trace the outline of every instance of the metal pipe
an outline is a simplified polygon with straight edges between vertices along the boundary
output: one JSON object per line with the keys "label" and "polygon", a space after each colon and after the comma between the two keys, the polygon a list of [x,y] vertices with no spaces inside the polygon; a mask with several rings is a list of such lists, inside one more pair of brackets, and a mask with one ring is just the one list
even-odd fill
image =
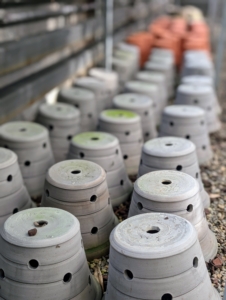
{"label": "metal pipe", "polygon": [[221,32],[219,36],[219,38],[216,55],[216,68],[215,66],[216,72],[216,77],[215,82],[217,90],[219,88],[221,75],[224,59],[224,54],[226,39],[226,0],[224,0],[223,14],[222,18],[221,27]]}
{"label": "metal pipe", "polygon": [[105,7],[105,12],[104,10],[105,16],[105,68],[108,70],[112,70],[112,65],[113,45],[113,28],[114,8],[114,0],[104,0],[105,4],[104,9]]}

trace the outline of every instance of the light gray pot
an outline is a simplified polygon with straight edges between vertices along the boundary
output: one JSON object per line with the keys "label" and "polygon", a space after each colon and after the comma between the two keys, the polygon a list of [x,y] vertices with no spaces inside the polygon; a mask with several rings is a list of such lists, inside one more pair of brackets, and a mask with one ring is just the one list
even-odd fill
{"label": "light gray pot", "polygon": [[83,77],[76,79],[73,84],[74,87],[78,87],[87,89],[91,91],[95,94],[96,104],[97,113],[101,113],[100,112],[108,107],[107,98],[108,100],[108,95],[106,86],[104,85],[102,81],[92,77]]}
{"label": "light gray pot", "polygon": [[132,204],[128,215],[131,216],[141,213],[154,212],[161,212],[172,213],[183,217],[190,221],[195,226],[204,256],[205,260],[208,262],[209,260],[214,258],[217,252],[217,241],[216,239],[209,229],[207,221],[203,216],[204,208],[199,192],[200,188],[198,182],[189,175],[181,172],[173,171],[155,171],[142,176],[135,183],[132,199],[133,207]]}
{"label": "light gray pot", "polygon": [[[106,183],[106,175],[103,169],[96,164],[85,160],[68,160],[59,163],[50,168],[46,176],[45,191],[43,194],[42,202],[42,206],[48,206],[60,208],[66,210],[76,216],[80,222],[82,235],[85,249],[91,253],[92,253],[92,257],[100,254],[100,249],[103,245],[108,243],[108,238],[111,231],[114,227],[115,222],[115,216],[113,212],[109,195]],[[62,190],[62,194],[58,193],[58,190]],[[104,248],[106,254],[108,247]],[[87,259],[91,259],[89,255]]]}
{"label": "light gray pot", "polygon": [[146,141],[157,136],[156,124],[155,119],[154,111],[153,102],[149,97],[142,94],[131,93],[121,94],[117,96],[113,99],[113,105],[115,108],[129,110],[133,111],[138,114],[140,114],[143,133],[143,137],[144,141]]}
{"label": "light gray pot", "polygon": [[193,226],[186,220],[182,218],[171,214],[161,213],[151,213],[143,215],[135,216],[124,221],[115,228],[112,233],[110,239],[111,246],[109,274],[107,290],[105,296],[105,300],[118,299],[122,300],[137,299],[176,299],[180,300],[184,299],[188,300],[193,299],[192,296],[198,295],[200,300],[209,299],[213,300],[220,299],[219,294],[213,289],[198,240]]}
{"label": "light gray pot", "polygon": [[160,138],[154,139],[145,143],[142,150],[141,163],[139,169],[139,177],[147,173],[159,170],[178,170],[176,171],[187,173],[198,181],[200,186],[200,195],[203,202],[204,207],[209,207],[210,203],[210,199],[208,194],[204,189],[200,173],[200,168],[199,168],[195,145],[189,140],[175,137],[164,137]]}
{"label": "light gray pot", "polygon": [[[80,226],[78,220],[72,215],[62,210],[50,208],[37,208],[22,212],[10,217],[5,223],[2,230],[0,239],[1,249],[0,264],[4,280],[1,281],[1,287],[0,296],[6,299],[30,299],[32,294],[33,299],[66,299],[76,298],[81,299],[80,295],[86,294],[85,290],[88,288],[92,297],[86,299],[101,299],[100,289],[93,281],[85,257],[85,255],[81,240]],[[28,230],[37,227],[37,234],[33,236],[28,236]]]}
{"label": "light gray pot", "polygon": [[[155,114],[155,123],[158,125],[160,122],[161,114],[164,107],[164,103],[162,102],[161,101],[160,93],[160,89],[158,85],[154,83],[149,83],[136,80],[132,80],[134,81],[130,81],[126,82],[125,87],[125,91],[130,93],[134,93],[141,94],[148,96],[153,102],[153,106]],[[158,116],[157,114],[158,112]]]}
{"label": "light gray pot", "polygon": [[83,88],[75,87],[71,87],[73,88],[65,88],[61,89],[58,95],[58,101],[70,104],[74,106],[80,110],[81,118],[81,123],[80,121],[81,129],[83,131],[95,130],[97,125],[97,110],[95,98],[95,94],[91,91],[87,89]]}
{"label": "light gray pot", "polygon": [[181,137],[189,139],[196,145],[196,149],[199,162],[201,164],[208,162],[212,158],[213,154],[211,148],[209,137],[207,130],[206,123],[205,114],[204,110],[198,107],[181,105],[173,105],[165,108],[163,113],[162,122],[160,129],[160,136],[172,136]]}
{"label": "light gray pot", "polygon": [[[141,149],[143,142],[142,132],[141,125],[141,119],[139,115],[131,111],[121,110],[117,109],[108,110],[104,111],[100,114],[99,121],[99,127],[100,131],[105,131],[110,133],[118,137],[120,144],[122,152],[128,175],[136,175],[138,171],[139,162],[141,153]],[[131,135],[131,138],[127,138],[127,137]],[[133,142],[129,142],[132,138]]]}
{"label": "light gray pot", "polygon": [[216,96],[213,87],[207,85],[203,86],[199,85],[193,85],[183,84],[178,87],[176,97],[175,104],[183,105],[187,105],[198,106],[204,109],[206,113],[207,126],[208,128],[209,133],[211,133],[217,131],[221,128],[221,124],[217,115],[218,115],[218,104],[216,100]]}

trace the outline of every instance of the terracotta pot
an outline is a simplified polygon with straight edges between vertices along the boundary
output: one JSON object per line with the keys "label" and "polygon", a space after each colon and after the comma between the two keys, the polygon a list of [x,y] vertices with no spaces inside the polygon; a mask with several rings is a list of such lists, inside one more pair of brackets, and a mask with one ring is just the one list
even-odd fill
{"label": "terracotta pot", "polygon": [[173,105],[165,108],[163,113],[161,126],[160,127],[160,136],[172,136],[181,137],[189,139],[196,145],[196,149],[199,162],[200,165],[207,162],[212,159],[213,154],[211,148],[208,132],[207,128],[206,121],[205,111],[199,107],[182,105]]}
{"label": "terracotta pot", "polygon": [[[109,272],[107,291],[105,295],[105,300],[121,299],[119,300],[140,299],[142,294],[142,299],[176,299],[180,300],[185,299],[195,299],[197,293],[200,300],[209,299],[220,299],[220,295],[213,289],[203,257],[194,227],[186,220],[174,215],[163,213],[149,213],[130,218],[119,224],[112,233],[110,239],[111,246]],[[153,268],[156,272],[152,272]]]}

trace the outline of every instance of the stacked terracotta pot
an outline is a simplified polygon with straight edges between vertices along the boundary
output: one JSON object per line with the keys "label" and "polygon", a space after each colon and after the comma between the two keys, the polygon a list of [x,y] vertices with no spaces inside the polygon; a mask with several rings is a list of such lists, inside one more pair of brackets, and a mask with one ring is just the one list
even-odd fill
{"label": "stacked terracotta pot", "polygon": [[57,162],[61,161],[66,159],[71,139],[76,134],[80,131],[80,111],[73,106],[69,104],[57,103],[52,105],[44,104],[40,106],[37,118],[37,122],[41,124],[46,127],[49,131],[50,136],[50,140],[52,147],[56,163]]}
{"label": "stacked terracotta pot", "polygon": [[27,209],[32,207],[32,203],[26,188],[24,185],[23,180],[20,169],[18,163],[17,155],[13,152],[9,150],[4,148],[0,148],[0,227],[8,217],[22,210]]}
{"label": "stacked terracotta pot", "polygon": [[164,105],[161,101],[162,100],[160,96],[160,90],[161,90],[157,84],[144,82],[136,80],[132,80],[134,81],[128,81],[125,85],[125,91],[131,93],[135,93],[142,94],[147,96],[153,101],[153,105],[155,118],[155,122],[158,126],[160,124],[161,116]]}
{"label": "stacked terracotta pot", "polygon": [[103,68],[93,68],[89,70],[89,75],[102,81],[106,86],[108,95],[107,98],[107,108],[111,108],[112,106],[112,100],[114,96],[118,93],[119,85],[118,81],[119,81],[118,77],[119,77],[117,73],[113,71],[109,71]]}
{"label": "stacked terracotta pot", "polygon": [[189,300],[194,299],[205,300],[209,299],[214,300],[221,300],[220,296],[216,290],[212,286],[195,230],[191,223],[184,219],[175,215],[163,213],[152,213],[136,216],[128,219],[119,224],[112,233],[110,239],[111,246],[110,253],[110,261],[108,282],[105,300],[126,300],[147,299],[154,300],[158,299],[165,300]]}
{"label": "stacked terracotta pot", "polygon": [[104,85],[102,81],[96,78],[92,77],[83,77],[76,79],[73,84],[74,87],[78,87],[90,90],[91,91],[95,94],[95,98],[96,104],[97,113],[101,113],[100,112],[108,107],[108,94],[106,86]]}
{"label": "stacked terracotta pot", "polygon": [[137,73],[135,77],[136,79],[137,80],[151,84],[155,83],[158,87],[159,92],[160,102],[163,105],[162,110],[168,103],[169,95],[167,87],[166,77],[162,73],[153,71],[141,71]]}
{"label": "stacked terracotta pot", "polygon": [[81,226],[81,231],[85,250],[87,257],[89,260],[100,257],[107,254],[109,249],[109,236],[112,229],[114,228],[118,221],[113,212],[108,190],[105,171],[98,165],[92,162],[83,160],[68,160],[56,164],[50,168],[46,176],[45,186],[42,201],[42,206],[59,208],[68,211],[78,218]]}
{"label": "stacked terracotta pot", "polygon": [[80,127],[81,131],[84,131],[95,130],[97,125],[97,107],[95,98],[95,94],[87,89],[77,88],[78,87],[73,87],[71,88],[65,88],[61,89],[58,95],[58,101],[61,102],[70,104],[74,106],[78,109],[80,110]]}
{"label": "stacked terracotta pot", "polygon": [[32,122],[16,121],[7,123],[6,123],[0,127],[0,146],[8,148],[16,153],[18,157],[19,166],[26,186],[30,195],[35,198],[40,196],[42,194],[43,190],[46,172],[50,166],[54,164],[53,154],[49,138],[49,133],[47,129],[43,126]]}
{"label": "stacked terracotta pot", "polygon": [[113,106],[116,108],[121,109],[130,110],[138,114],[141,118],[141,122],[143,133],[143,137],[144,141],[146,141],[153,138],[157,136],[154,107],[153,102],[149,97],[141,94],[131,93],[127,93],[125,94],[121,94],[117,96],[113,99]]}
{"label": "stacked terracotta pot", "polygon": [[110,134],[102,132],[86,132],[76,136],[72,139],[68,156],[69,159],[84,159],[98,164],[105,170],[111,202],[113,207],[117,206],[129,199],[132,191],[132,184],[128,177],[125,167],[119,143],[118,139],[114,136]]}
{"label": "stacked terracotta pot", "polygon": [[190,141],[186,139],[174,137],[163,137],[161,138],[157,138],[149,141],[144,144],[142,151],[141,161],[138,175],[139,177],[150,172],[161,170],[175,170],[186,173],[193,177],[199,182],[200,190],[200,196],[202,200],[204,208],[208,208],[210,205],[210,200],[209,196],[205,190],[202,182],[201,175],[196,152],[196,148],[194,144]]}
{"label": "stacked terracotta pot", "polygon": [[203,203],[199,194],[200,187],[196,179],[185,173],[174,171],[153,171],[155,172],[148,173],[139,178],[134,185],[134,190],[131,204],[129,212],[130,217],[135,215],[153,212],[160,212],[171,213],[182,217],[191,222],[196,229],[205,260],[209,263],[209,260],[214,258],[217,253],[218,244],[213,232],[209,229],[205,214]]}
{"label": "stacked terracotta pot", "polygon": [[88,267],[82,241],[79,222],[74,216],[67,212],[62,210],[50,208],[35,208],[18,213],[10,217],[5,223],[0,235],[0,280],[1,284],[0,295],[1,299],[14,300],[12,299],[25,300],[32,300],[45,299],[52,300],[75,299],[100,300],[102,292],[99,285],[91,274]]}
{"label": "stacked terracotta pot", "polygon": [[191,106],[176,105],[172,105],[165,108],[163,112],[162,122],[160,128],[160,136],[173,136],[186,138],[191,140],[196,146],[196,151],[198,158],[200,164],[206,163],[211,160],[213,155],[210,143],[207,126],[206,119],[205,111],[199,107]]}
{"label": "stacked terracotta pot", "polygon": [[103,132],[107,132],[113,134],[118,138],[122,152],[128,175],[133,176],[137,174],[140,160],[141,153],[141,149],[143,144],[143,136],[142,132],[141,119],[139,115],[131,111],[122,110],[116,109],[106,110],[101,113],[99,117],[99,130]]}
{"label": "stacked terracotta pot", "polygon": [[177,90],[175,104],[184,105],[191,105],[196,106],[196,105],[202,108],[206,113],[206,118],[208,130],[209,134],[217,131],[221,128],[221,124],[219,119],[218,116],[218,104],[216,100],[216,95],[213,88],[210,86],[191,85],[185,84],[181,84],[178,88]]}

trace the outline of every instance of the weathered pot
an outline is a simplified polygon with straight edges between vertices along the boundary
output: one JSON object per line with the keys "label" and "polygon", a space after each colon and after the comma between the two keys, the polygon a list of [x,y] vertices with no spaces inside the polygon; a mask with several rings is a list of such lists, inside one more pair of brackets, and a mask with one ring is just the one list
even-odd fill
{"label": "weathered pot", "polygon": [[84,131],[95,130],[97,125],[97,111],[95,98],[95,94],[91,91],[90,90],[76,87],[71,87],[73,88],[67,88],[61,89],[58,95],[58,101],[61,102],[67,103],[73,105],[80,110],[81,116],[80,126],[82,131]]}
{"label": "weathered pot", "polygon": [[78,87],[87,89],[91,91],[95,94],[96,105],[97,113],[101,113],[100,112],[108,107],[107,98],[108,96],[106,87],[103,83],[102,81],[92,77],[82,77],[77,79],[76,79],[73,84],[74,87]]}
{"label": "weathered pot", "polygon": [[[139,158],[141,153],[141,149],[143,142],[142,132],[141,125],[141,119],[139,115],[133,112],[129,111],[116,109],[108,110],[102,112],[99,117],[99,130],[102,131],[108,132],[118,137],[128,175],[136,175],[138,171],[139,162]],[[134,142],[129,142],[128,140],[132,140]],[[126,137],[131,136],[130,139]]]}
{"label": "weathered pot", "polygon": [[175,104],[183,105],[187,105],[198,106],[204,109],[206,113],[206,117],[208,132],[212,133],[219,130],[221,128],[221,124],[219,120],[217,115],[218,113],[218,105],[216,101],[216,96],[213,87],[206,85],[207,86],[183,84],[179,86],[177,90]]}
{"label": "weathered pot", "polygon": [[21,168],[21,172],[24,179],[24,182],[31,196],[35,196],[33,193],[34,190],[38,192],[43,189],[43,181],[39,180],[46,171],[54,162],[53,157],[53,153],[50,144],[49,139],[49,135],[47,129],[43,126],[36,123],[19,121],[14,122],[10,122],[5,124],[0,127],[0,144],[11,149],[16,153],[18,157],[18,161]]}
{"label": "weathered pot", "polygon": [[175,137],[164,137],[160,138],[154,139],[145,143],[142,150],[141,163],[139,169],[139,177],[147,173],[159,170],[178,170],[176,171],[187,173],[198,181],[200,186],[200,194],[203,204],[205,208],[209,207],[210,203],[210,199],[208,194],[204,189],[200,174],[200,170],[196,153],[196,148],[194,144],[189,140]]}
{"label": "weathered pot", "polygon": [[160,128],[160,136],[172,136],[181,137],[189,139],[196,145],[196,149],[199,162],[201,164],[208,162],[212,157],[213,153],[212,152],[208,133],[206,123],[205,114],[204,110],[198,107],[181,105],[173,105],[165,108],[163,112],[162,122]]}
{"label": "weathered pot", "polygon": [[119,82],[119,74],[118,76],[117,72],[111,71],[109,71],[103,68],[93,68],[89,70],[89,75],[102,81],[106,84],[108,95],[108,107],[106,108],[111,108],[112,106],[112,100],[114,96],[118,93],[119,85],[118,80]]}
{"label": "weathered pot", "polygon": [[155,171],[142,176],[135,182],[131,208],[130,207],[129,216],[131,216],[142,213],[153,212],[161,212],[172,213],[181,216],[191,222],[195,227],[197,231],[200,243],[203,239],[203,236],[207,237],[201,246],[203,250],[204,257],[207,262],[215,257],[217,250],[217,240],[209,230],[207,221],[204,217],[204,208],[199,192],[200,187],[197,181],[189,175],[184,173],[180,173],[176,171]]}
{"label": "weathered pot", "polygon": [[115,108],[129,110],[133,111],[138,114],[140,114],[143,133],[143,137],[144,141],[146,141],[157,136],[156,125],[154,113],[154,109],[152,100],[149,97],[142,94],[131,93],[127,93],[125,94],[121,94],[117,96],[113,99],[113,105]]}
{"label": "weathered pot", "polygon": [[164,105],[161,101],[160,92],[160,90],[157,84],[153,83],[149,83],[136,80],[132,80],[134,81],[130,81],[126,82],[125,87],[125,91],[131,93],[135,93],[145,95],[149,97],[153,102],[153,106],[155,118],[155,123],[158,125],[160,122],[162,112]]}
{"label": "weathered pot", "polygon": [[[96,164],[85,160],[68,160],[56,164],[52,167],[49,170],[46,177],[45,190],[43,196],[41,205],[60,208],[66,210],[76,216],[80,222],[82,235],[85,249],[87,250],[99,247],[107,242],[110,232],[114,228],[115,216],[113,212],[109,195],[106,183],[106,175],[103,169]],[[108,249],[104,249],[106,254]],[[60,190],[62,191],[61,193],[57,192]]]}
{"label": "weathered pot", "polygon": [[136,73],[135,68],[136,70],[137,66],[135,63],[135,59],[133,64],[131,61],[127,59],[128,60],[124,59],[115,57],[112,57],[112,64],[113,70],[114,70],[118,73],[119,77],[119,81],[121,89],[125,88],[124,87],[124,84],[129,80],[133,78],[134,74]]}
{"label": "weathered pot", "polygon": [[159,87],[161,103],[163,104],[164,108],[167,104],[169,96],[167,88],[166,76],[163,74],[159,72],[145,71],[141,71],[136,74],[136,80],[141,80],[139,81],[150,83],[154,83],[158,85]]}
{"label": "weathered pot", "polygon": [[[36,208],[28,211],[21,212],[9,218],[5,223],[2,230],[0,239],[1,249],[0,263],[1,275],[1,288],[0,295],[5,299],[30,299],[32,294],[33,299],[65,299],[81,299],[80,295],[86,295],[86,288],[90,293],[90,299],[101,299],[101,294],[99,288],[93,281],[86,260],[81,238],[80,227],[78,220],[72,215],[62,210],[50,208]],[[29,236],[28,231],[33,228],[37,228],[37,235]]]}
{"label": "weathered pot", "polygon": [[182,218],[171,214],[161,213],[154,213],[136,216],[128,219],[119,224],[113,231],[110,238],[111,247],[110,254],[110,261],[107,291],[105,295],[105,300],[118,299],[122,300],[137,299],[172,299],[185,300],[195,299],[197,293],[201,300],[209,299],[214,300],[220,299],[218,293],[213,289],[198,240],[193,226],[186,220]]}

